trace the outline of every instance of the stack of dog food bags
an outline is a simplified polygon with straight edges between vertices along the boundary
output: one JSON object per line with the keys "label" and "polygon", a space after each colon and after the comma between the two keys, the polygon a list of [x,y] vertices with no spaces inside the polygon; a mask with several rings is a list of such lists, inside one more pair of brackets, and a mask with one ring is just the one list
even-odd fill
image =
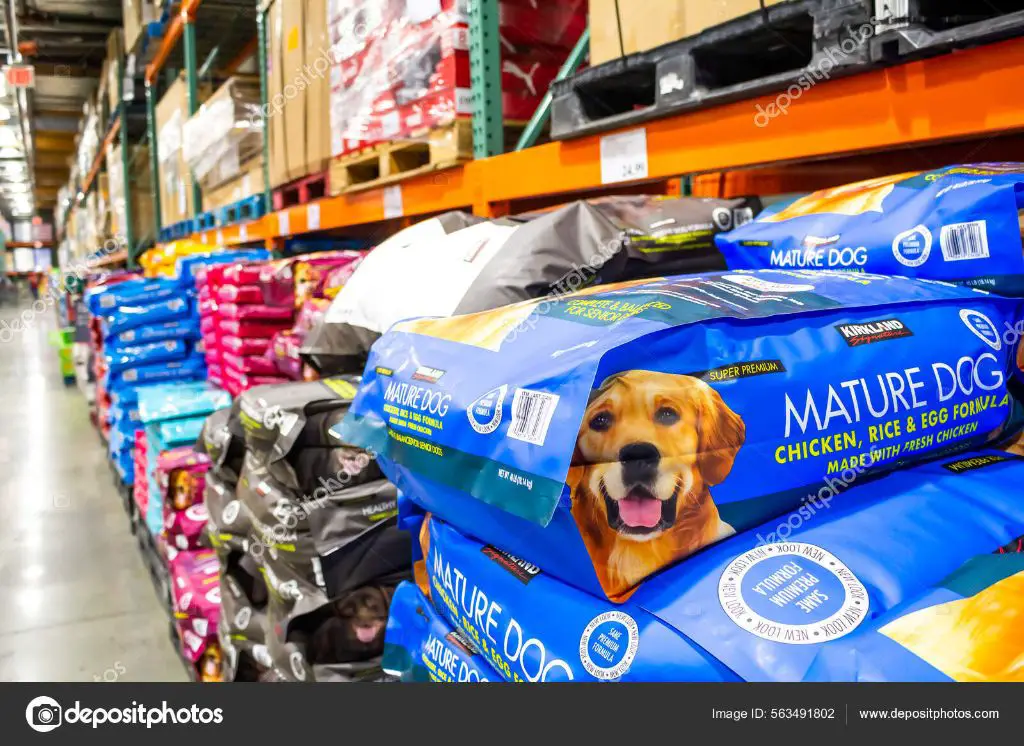
{"label": "stack of dog food bags", "polygon": [[171,484],[160,484],[160,463],[171,464],[165,454],[181,447],[194,444],[197,440],[206,417],[214,411],[230,405],[230,395],[204,381],[185,384],[176,384],[147,387],[139,391],[139,409],[145,431],[147,464],[148,498],[144,516],[146,526],[154,537],[161,536],[165,525],[165,498],[177,499]]}
{"label": "stack of dog food bags", "polygon": [[277,333],[272,337],[265,356],[279,374],[290,380],[298,381],[304,378],[303,364],[300,355],[300,350],[311,330],[321,323],[331,303],[353,274],[363,257],[362,253],[354,251],[330,251],[307,255],[266,265],[261,272],[260,284],[266,301],[273,305],[294,307],[295,322],[292,328]]}
{"label": "stack of dog food bags", "polygon": [[293,308],[266,305],[263,300],[263,294],[259,284],[262,262],[238,262],[208,269],[200,281],[202,328],[206,339],[213,343],[207,345],[207,354],[211,369],[211,381],[224,387],[234,396],[255,385],[285,382],[270,362],[263,359],[273,334],[293,326]]}
{"label": "stack of dog food bags", "polygon": [[224,654],[224,677],[226,681],[277,681],[266,645],[266,621],[267,587],[252,555],[248,553],[252,523],[247,510],[235,496],[245,454],[244,435],[239,418],[239,399],[230,408],[218,410],[206,419],[197,447],[211,458],[211,466],[205,481],[205,499],[209,520],[207,527],[208,538],[218,555],[222,611],[218,631],[220,646]]}
{"label": "stack of dog food bags", "polygon": [[133,450],[134,466],[134,482],[132,490],[133,497],[138,515],[145,515],[148,503],[149,495],[148,491],[149,481],[147,477],[148,459],[145,429],[136,430]]}
{"label": "stack of dog food bags", "polygon": [[415,317],[451,316],[476,312],[536,297],[558,297],[589,286],[673,274],[726,269],[714,242],[717,234],[752,219],[761,208],[758,199],[707,199],[637,195],[608,197],[575,202],[553,211],[487,222],[457,211],[421,222],[392,236],[372,250],[333,302],[322,323],[307,338],[301,350],[306,363],[322,375],[361,372],[372,343],[398,321]]}
{"label": "stack of dog food bags", "polygon": [[[356,391],[353,379],[333,378],[315,382],[256,387],[239,398],[239,420],[244,431],[245,448],[236,496],[251,526],[247,551],[267,580],[266,644],[275,671],[281,679],[291,681],[375,681],[383,678],[380,662],[389,603],[396,584],[410,576],[410,536],[397,526],[397,492],[381,475],[372,455],[334,438],[329,431],[343,418]],[[217,521],[217,509],[211,503],[212,520]]]}
{"label": "stack of dog food bags", "polygon": [[219,565],[216,553],[211,550],[177,552],[169,563],[172,596],[174,605],[174,623],[182,655],[191,665],[196,681],[215,683],[224,680],[223,657],[217,637],[218,624],[221,614],[220,591],[218,580]]}
{"label": "stack of dog food bags", "polygon": [[[1023,302],[954,286],[899,277],[812,271],[745,271],[628,282],[460,317],[403,321],[374,345],[357,398],[335,435],[370,452],[407,500],[401,523],[417,533],[416,579],[395,595],[384,668],[405,679],[538,681],[775,680],[870,677],[890,663],[884,678],[917,679],[920,667],[897,664],[875,632],[921,605],[960,598],[959,610],[980,615],[951,627],[940,672],[965,667],[995,679],[1019,665],[1019,642],[1008,629],[1012,607],[966,602],[985,589],[964,582],[950,595],[935,591],[974,557],[987,556],[1024,534],[1024,504],[1006,487],[1024,476],[1019,439],[1006,450],[987,450],[1002,438],[1017,439],[1021,421],[1018,339],[1002,337],[1024,314]],[[909,656],[933,655],[909,625],[886,637]],[[821,662],[840,645],[856,646],[861,661]],[[996,582],[991,598],[1004,599],[1013,581]]]}
{"label": "stack of dog food bags", "polygon": [[193,446],[182,446],[162,453],[157,460],[157,482],[162,495],[164,520],[162,536],[169,556],[175,551],[192,551],[201,548],[206,531],[208,516],[204,498],[205,492],[205,476],[211,464],[209,456],[201,452],[197,452]]}
{"label": "stack of dog food bags", "polygon": [[102,390],[113,406],[107,411],[108,439],[111,460],[124,482],[130,484],[134,477],[134,461],[132,450],[139,423],[133,390],[150,383],[202,379],[206,374],[202,353],[196,349],[199,338],[198,326],[192,312],[194,290],[182,286],[174,279],[131,279],[112,286],[92,289],[86,297],[91,313],[99,319],[103,337],[104,369],[100,381]]}

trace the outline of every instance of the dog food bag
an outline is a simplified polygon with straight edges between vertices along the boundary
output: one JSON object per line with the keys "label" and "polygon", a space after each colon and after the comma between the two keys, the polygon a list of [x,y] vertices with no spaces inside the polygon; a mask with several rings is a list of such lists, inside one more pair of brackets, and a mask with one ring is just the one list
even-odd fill
{"label": "dog food bag", "polygon": [[676,274],[716,271],[727,268],[715,244],[715,236],[752,220],[762,207],[756,198],[719,199],[638,195],[618,195],[571,203],[556,210],[535,216],[517,229],[502,249],[484,268],[454,312],[458,315],[482,311],[546,295],[568,293],[588,286]]}
{"label": "dog food bag", "polygon": [[166,362],[150,365],[135,367],[124,370],[117,374],[111,374],[107,385],[108,389],[113,390],[123,387],[135,387],[148,384],[179,382],[187,382],[205,378],[206,367],[204,358],[200,355],[193,354],[183,360]]}
{"label": "dog food bag", "polygon": [[790,203],[774,206],[754,221],[716,238],[730,268],[829,269],[898,275],[948,281],[1010,295],[1024,295],[1024,258],[1018,212],[1024,205],[1024,163],[991,163],[948,167],[933,171],[897,174],[813,193]]}
{"label": "dog food bag", "polygon": [[280,373],[273,361],[261,356],[245,356],[237,355],[228,351],[224,351],[221,357],[225,366],[229,367],[241,373],[266,376],[278,376]]}
{"label": "dog food bag", "polygon": [[[222,566],[220,579],[221,597],[221,612],[217,638],[226,654],[226,672],[228,680],[239,680],[236,676],[240,656],[247,655],[254,659],[268,657],[265,649],[266,613],[266,587],[258,574],[254,577],[239,567],[237,560],[233,556],[227,567]],[[253,599],[255,590],[262,594],[259,602]]]}
{"label": "dog food bag", "polygon": [[953,449],[977,446],[1002,435],[1014,411],[1007,384],[1015,368],[1016,336],[1003,336],[1022,316],[1021,302],[946,284],[841,272],[763,271],[688,276],[596,288],[562,298],[526,303],[459,318],[402,322],[375,346],[357,398],[337,434],[342,441],[375,452],[385,474],[408,496],[455,526],[530,561],[585,590],[620,599],[649,575],[706,546],[796,507],[826,479],[851,470],[880,472]]}
{"label": "dog food bag", "polygon": [[242,286],[228,285],[223,285],[216,291],[216,300],[224,303],[245,304],[263,304],[263,293],[261,289],[258,285],[246,285]]}
{"label": "dog food bag", "polygon": [[[720,543],[647,580],[625,604],[613,606],[547,578],[546,571],[488,545],[483,547],[435,519],[428,521],[427,569],[433,606],[457,628],[499,652],[514,671],[535,677],[557,659],[573,670],[615,663],[613,672],[632,680],[687,680],[702,673],[700,668],[672,668],[665,641],[648,644],[659,635],[678,635],[745,680],[799,681],[808,675],[817,654],[930,587],[978,552],[1004,544],[1024,529],[1024,505],[1004,487],[1024,473],[1024,460],[995,450],[952,457],[873,480],[866,475],[847,475],[867,482],[840,496],[828,485],[796,511]],[[606,610],[624,626],[620,647],[609,650],[596,646],[579,655],[592,609],[595,618],[607,619]],[[515,647],[515,640],[536,639],[540,644],[527,655]],[[573,599],[583,605],[576,623]],[[551,621],[550,608],[558,608],[557,621]]]}
{"label": "dog food bag", "polygon": [[198,443],[198,449],[207,454],[211,460],[213,471],[224,479],[232,488],[237,482],[245,452],[243,434],[240,424],[237,420],[236,408],[234,404],[230,407],[219,409],[206,418]]}
{"label": "dog food bag", "polygon": [[196,340],[200,338],[201,333],[194,319],[189,319],[148,325],[123,332],[108,340],[105,349],[109,350],[113,347],[123,348],[135,345],[148,344],[172,340]]}
{"label": "dog food bag", "polygon": [[275,333],[288,329],[291,325],[291,318],[271,321],[265,320],[244,320],[228,318],[223,318],[218,321],[218,328],[224,335],[246,338],[264,338],[269,340]]}
{"label": "dog food bag", "polygon": [[291,308],[270,306],[261,304],[250,304],[246,305],[235,303],[222,303],[218,304],[218,311],[224,319],[244,321],[277,322],[292,322],[295,311]]}
{"label": "dog food bag", "polygon": [[166,448],[173,449],[189,444],[193,444],[201,434],[204,422],[204,417],[194,417],[192,418],[182,419],[159,423],[160,440]]}
{"label": "dog food bag", "polygon": [[116,284],[97,287],[86,291],[85,299],[91,313],[95,316],[105,316],[124,306],[132,306],[163,301],[181,293],[177,283],[167,280],[149,280],[140,278],[127,280]]}
{"label": "dog food bag", "polygon": [[385,672],[405,683],[437,682],[442,683],[483,683],[503,680],[490,666],[483,652],[461,632],[453,628],[435,612],[432,606],[414,584],[405,581],[397,587],[391,604],[386,633],[384,652],[381,665]]}
{"label": "dog food bag", "polygon": [[189,319],[193,314],[191,301],[186,297],[176,297],[154,303],[133,305],[124,305],[118,307],[105,316],[105,331],[108,338],[113,337],[131,329],[172,321]]}
{"label": "dog food bag", "polygon": [[821,650],[808,676],[809,680],[844,681],[893,681],[1024,682],[1024,561],[1024,536],[993,552],[973,557],[925,592],[866,624],[855,633]]}
{"label": "dog food bag", "polygon": [[[449,212],[435,218],[420,222],[395,234],[368,253],[337,295],[323,322],[306,339],[302,352],[305,361],[323,376],[361,371],[373,342],[397,320],[416,316],[437,314],[426,310],[447,306],[452,311],[464,293],[465,277],[481,267],[481,251],[487,247],[490,228],[486,227],[476,243],[450,244],[447,237],[468,227],[480,224],[482,219],[460,212]],[[495,233],[505,234],[508,230],[499,230]]]}
{"label": "dog food bag", "polygon": [[150,343],[124,347],[106,348],[106,358],[108,369],[111,375],[115,375],[127,369],[169,361],[181,360],[187,357],[189,353],[189,346],[183,340],[169,340],[167,341]]}
{"label": "dog food bag", "polygon": [[617,605],[559,582],[533,564],[491,546],[482,546],[435,519],[430,519],[422,536],[430,597],[435,608],[483,654],[502,680],[519,682],[594,681],[736,681],[738,677],[692,641],[635,604]]}
{"label": "dog food bag", "polygon": [[168,544],[181,551],[194,550],[202,548],[209,517],[207,506],[202,503],[195,504],[184,510],[168,510],[166,501],[164,507],[164,521],[163,534]]}
{"label": "dog food bag", "polygon": [[270,346],[271,340],[265,337],[259,338],[241,338],[233,336],[224,336],[219,339],[224,351],[243,356],[256,356],[265,354]]}
{"label": "dog food bag", "polygon": [[[260,301],[269,305],[284,306],[299,309],[308,300],[324,296],[324,283],[329,274],[340,269],[348,272],[348,278],[363,257],[363,253],[355,251],[331,251],[299,256],[264,265],[261,269],[259,287],[262,293]],[[342,281],[336,278],[336,282]]]}
{"label": "dog food bag", "polygon": [[147,423],[180,418],[205,417],[216,411],[231,406],[231,397],[224,391],[211,386],[205,381],[146,387],[139,389],[138,396],[139,409],[143,421]]}

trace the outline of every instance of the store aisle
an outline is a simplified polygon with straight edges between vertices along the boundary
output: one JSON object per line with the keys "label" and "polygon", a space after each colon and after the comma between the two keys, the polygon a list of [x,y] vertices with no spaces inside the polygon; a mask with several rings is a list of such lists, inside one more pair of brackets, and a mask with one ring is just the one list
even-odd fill
{"label": "store aisle", "polygon": [[[87,403],[77,388],[63,384],[56,354],[46,340],[54,325],[52,308],[33,319],[28,305],[19,310],[0,306],[0,508],[4,517],[0,524],[0,681],[185,681],[185,672],[168,640],[168,618],[158,602],[113,484],[100,440],[89,420]],[[30,322],[20,331],[13,323],[25,311]]]}

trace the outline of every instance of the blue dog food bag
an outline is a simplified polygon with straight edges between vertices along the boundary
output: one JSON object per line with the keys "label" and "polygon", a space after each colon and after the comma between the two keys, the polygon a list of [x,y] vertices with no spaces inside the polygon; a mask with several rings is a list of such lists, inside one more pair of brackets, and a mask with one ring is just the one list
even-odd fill
{"label": "blue dog food bag", "polygon": [[86,291],[86,303],[93,316],[104,316],[114,312],[119,306],[148,304],[168,299],[181,292],[176,282],[164,279],[145,279],[139,278]]}
{"label": "blue dog food bag", "polygon": [[841,641],[822,648],[812,668],[807,680],[844,681],[893,681],[1024,682],[1024,536],[991,553],[971,558],[951,574],[916,598],[901,605]]}
{"label": "blue dog food bag", "polygon": [[537,566],[492,546],[482,546],[434,518],[426,522],[429,538],[422,537],[431,602],[435,608],[481,652],[485,660],[504,680],[518,682],[616,681],[737,681],[735,674],[685,636],[630,601],[620,606],[555,580]]}
{"label": "blue dog food bag", "polygon": [[461,633],[450,626],[437,614],[417,587],[408,581],[398,584],[392,599],[385,637],[385,646],[382,661],[383,671],[403,682],[482,683],[502,680],[489,666],[480,651]]}
{"label": "blue dog food bag", "polygon": [[827,480],[845,473],[888,470],[955,449],[979,446],[1000,436],[1017,415],[1007,387],[1015,366],[1017,338],[1004,332],[1022,318],[1021,301],[945,284],[843,272],[763,271],[687,276],[603,287],[467,316],[402,322],[375,344],[360,391],[336,437],[375,452],[386,475],[408,498],[467,532],[525,558],[579,588],[620,601],[645,577],[711,544],[795,508]]}
{"label": "blue dog food bag", "polygon": [[189,351],[185,342],[181,340],[169,340],[157,342],[107,349],[105,356],[110,374],[117,374],[130,368],[183,359],[188,356]]}
{"label": "blue dog food bag", "polygon": [[889,618],[891,612],[948,576],[969,558],[1002,545],[1024,532],[1024,504],[1009,486],[1024,478],[1024,459],[994,450],[953,457],[891,474],[853,487],[839,498],[832,493],[789,514],[709,548],[644,582],[626,603],[614,605],[550,578],[545,570],[497,548],[482,544],[431,518],[426,549],[430,596],[434,607],[486,654],[500,657],[492,666],[511,680],[574,680],[673,681],[722,680],[734,675],[749,681],[799,681],[811,676],[818,655]]}
{"label": "blue dog food bag", "polygon": [[110,371],[107,386],[110,391],[123,387],[132,387],[150,384],[195,380],[206,376],[206,365],[205,360],[201,355],[193,354],[186,359],[129,368],[116,373]]}
{"label": "blue dog food bag", "polygon": [[126,331],[140,327],[171,321],[187,319],[191,314],[192,305],[188,297],[174,297],[169,299],[153,303],[145,303],[141,301],[137,304],[120,306],[105,316],[105,332],[107,337],[115,337]]}
{"label": "blue dog food bag", "polygon": [[108,340],[105,346],[108,351],[112,347],[120,349],[131,346],[173,340],[197,340],[201,337],[198,322],[192,319],[153,324],[128,330],[120,333]]}
{"label": "blue dog food bag", "polygon": [[816,192],[789,203],[770,207],[755,220],[715,239],[730,269],[830,269],[898,275],[948,281],[1010,295],[1024,295],[1024,259],[1019,212],[1024,206],[1024,163],[993,163],[947,167],[934,171],[897,174]]}

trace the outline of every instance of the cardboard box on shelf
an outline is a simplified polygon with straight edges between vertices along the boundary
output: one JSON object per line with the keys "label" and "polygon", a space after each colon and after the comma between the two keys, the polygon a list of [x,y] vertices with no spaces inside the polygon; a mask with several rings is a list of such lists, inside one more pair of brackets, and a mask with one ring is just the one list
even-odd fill
{"label": "cardboard box on shelf", "polygon": [[124,46],[126,50],[133,50],[141,35],[145,25],[154,21],[160,16],[153,0],[123,0]]}
{"label": "cardboard box on shelf", "polygon": [[268,101],[267,124],[271,163],[271,186],[277,187],[305,176],[326,170],[330,156],[330,131],[329,108],[331,63],[327,30],[328,7],[327,0],[274,0],[268,11]]}
{"label": "cardboard box on shelf", "polygon": [[[758,0],[648,0],[639,3],[633,0],[590,0],[590,64],[595,65],[697,34],[713,26],[762,9],[762,3]],[[784,0],[764,0],[764,7],[774,5]]]}
{"label": "cardboard box on shelf", "polygon": [[241,173],[235,178],[204,194],[204,209],[208,211],[227,206],[265,191],[264,160],[262,155],[248,161],[242,165]]}
{"label": "cardboard box on shelf", "polygon": [[[156,122],[159,165],[159,179],[161,194],[161,222],[164,227],[194,217],[199,207],[193,200],[193,178],[184,157],[183,142],[183,126],[189,116],[188,89],[182,74],[171,85],[158,103],[156,109]],[[211,94],[210,84],[201,84],[198,89],[199,103],[205,101]]]}
{"label": "cardboard box on shelf", "polygon": [[[155,216],[153,199],[149,151],[146,145],[133,146],[129,154],[131,211],[133,237],[136,243],[147,238],[153,238],[155,234]],[[110,235],[125,237],[125,185],[123,175],[123,166],[120,147],[113,144],[106,151],[109,191]]]}
{"label": "cardboard box on shelf", "polygon": [[260,116],[260,82],[257,76],[236,75],[225,81],[184,125],[183,138],[184,156],[193,176],[198,179],[205,195],[239,176],[243,165],[263,152],[263,122]]}
{"label": "cardboard box on shelf", "polygon": [[307,90],[306,111],[306,145],[305,174],[317,173],[326,169],[331,158],[331,140],[329,111],[330,85],[330,42],[328,32],[328,0],[306,0],[305,17],[305,69],[310,71],[311,82]]}
{"label": "cardboard box on shelf", "polygon": [[124,31],[118,27],[109,34],[107,41],[107,52],[105,66],[106,93],[109,107],[112,112],[119,106],[121,62],[124,56]]}

